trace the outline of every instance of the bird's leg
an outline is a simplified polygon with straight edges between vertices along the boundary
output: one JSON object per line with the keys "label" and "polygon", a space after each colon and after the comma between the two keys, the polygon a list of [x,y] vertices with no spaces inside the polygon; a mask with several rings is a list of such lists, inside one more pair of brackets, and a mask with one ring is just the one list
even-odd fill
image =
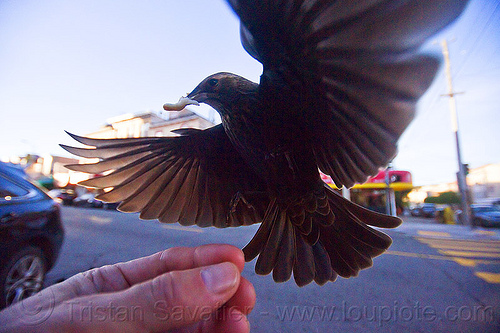
{"label": "bird's leg", "polygon": [[269,153],[265,155],[265,159],[267,160],[272,158],[276,158],[283,155],[287,153],[287,152],[283,146],[281,145],[277,145],[276,147],[269,151]]}
{"label": "bird's leg", "polygon": [[243,193],[238,191],[233,197],[230,203],[230,214],[235,212],[239,203],[241,202],[243,204],[248,208],[253,209],[262,205],[267,207],[269,201],[269,197],[267,192],[259,191],[246,191]]}
{"label": "bird's leg", "polygon": [[294,170],[293,175],[295,179],[296,177],[296,172],[294,171],[298,170],[298,168],[294,158],[290,153],[291,152],[285,152],[285,157],[288,163],[288,166],[293,172]]}
{"label": "bird's leg", "polygon": [[251,208],[252,206],[245,198],[242,193],[238,191],[233,197],[230,203],[230,214],[235,212],[238,205],[240,201],[244,203],[248,208]]}
{"label": "bird's leg", "polygon": [[282,146],[280,145],[268,153],[265,157],[266,160],[273,158],[277,158],[281,156],[284,156],[287,162],[288,166],[290,170],[294,171],[293,174],[295,177],[295,172],[298,168],[298,167],[292,154],[291,150],[287,150]]}

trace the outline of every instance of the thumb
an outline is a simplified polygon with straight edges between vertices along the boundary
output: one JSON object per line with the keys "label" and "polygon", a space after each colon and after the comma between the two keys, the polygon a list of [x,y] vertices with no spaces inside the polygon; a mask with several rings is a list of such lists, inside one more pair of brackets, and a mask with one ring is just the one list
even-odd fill
{"label": "thumb", "polygon": [[228,262],[182,271],[175,271],[162,275],[130,292],[137,295],[149,292],[148,306],[153,307],[152,312],[154,318],[150,318],[153,331],[157,328],[161,331],[182,327],[199,321],[213,318],[212,314],[232,297],[237,290],[240,282],[240,272],[235,264]]}
{"label": "thumb", "polygon": [[161,332],[184,327],[203,320],[214,320],[212,314],[231,298],[238,289],[240,281],[240,273],[237,266],[229,262],[225,262],[217,264],[181,271],[172,271],[161,275],[151,280],[133,286],[120,292],[99,294],[86,296],[72,301],[71,306],[72,328],[77,331],[92,331],[109,332],[113,331],[128,332]]}

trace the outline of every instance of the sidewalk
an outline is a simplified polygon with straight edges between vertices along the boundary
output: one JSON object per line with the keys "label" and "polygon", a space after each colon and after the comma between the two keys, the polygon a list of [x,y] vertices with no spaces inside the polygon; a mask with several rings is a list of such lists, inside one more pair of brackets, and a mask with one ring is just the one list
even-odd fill
{"label": "sidewalk", "polygon": [[436,218],[426,218],[422,217],[406,216],[398,216],[403,219],[404,223],[412,223],[431,224],[440,224]]}
{"label": "sidewalk", "polygon": [[453,238],[485,240],[500,240],[500,228],[488,228],[476,227],[472,228],[469,226],[442,224],[435,219],[431,218],[424,218],[408,216],[403,216],[403,225],[393,230],[402,232],[411,236],[422,236],[427,230],[428,232],[427,236],[439,238]]}

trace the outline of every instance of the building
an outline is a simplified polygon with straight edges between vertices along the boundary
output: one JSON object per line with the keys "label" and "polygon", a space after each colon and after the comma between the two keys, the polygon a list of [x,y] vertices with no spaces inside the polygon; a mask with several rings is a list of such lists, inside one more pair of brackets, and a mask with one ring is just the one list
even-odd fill
{"label": "building", "polygon": [[[126,138],[156,136],[164,136],[175,135],[170,131],[180,128],[194,128],[203,129],[214,126],[213,122],[206,119],[191,111],[185,109],[178,112],[144,112],[136,114],[126,114],[108,119],[105,124],[98,130],[92,133],[87,134],[88,137],[105,139],[116,138]],[[32,155],[28,155],[24,157],[11,158],[3,161],[21,165],[29,176],[43,186],[49,189],[56,187],[74,187],[78,182],[89,179],[90,175],[80,172],[72,171],[66,168],[65,165],[82,163],[86,159],[78,158],[72,158],[49,155],[44,156]]]}
{"label": "building", "polygon": [[[214,123],[187,109],[177,112],[144,112],[136,114],[126,114],[107,119],[106,123],[99,130],[85,135],[88,137],[99,139],[129,138],[173,136],[172,130],[182,128],[192,128],[203,129],[214,126]],[[92,175],[68,170],[70,177],[69,184],[75,184],[79,182],[90,178]],[[76,163],[89,163],[88,159],[82,158]]]}
{"label": "building", "polygon": [[500,198],[500,162],[495,164],[489,164],[476,168],[470,170],[467,177],[467,181],[474,202],[486,202]]}
{"label": "building", "polygon": [[[343,188],[343,195],[356,203],[373,211],[390,214],[394,216],[402,212],[403,208],[404,200],[406,200],[406,194],[413,189],[412,178],[411,173],[407,171],[388,169],[380,171],[377,175],[368,178],[366,182],[362,184],[357,184],[347,190]],[[332,188],[337,189],[330,177],[326,175],[322,174],[322,179]]]}
{"label": "building", "polygon": [[88,134],[89,137],[106,139],[113,138],[124,138],[160,136],[167,136],[172,135],[171,130],[181,128],[192,128],[205,129],[215,124],[191,111],[185,109],[178,112],[145,112],[137,114],[126,114],[108,119],[105,125],[101,127],[98,131]]}
{"label": "building", "polygon": [[74,173],[65,168],[65,165],[78,163],[78,159],[49,155],[42,156],[34,155],[28,155],[23,157],[13,158],[3,161],[6,162],[20,165],[31,178],[39,184],[49,189],[56,187],[64,187],[71,183],[76,183],[79,179],[70,179]]}
{"label": "building", "polygon": [[[473,203],[484,203],[496,200],[500,197],[500,163],[489,164],[476,168],[470,169],[467,178],[467,182]],[[458,186],[456,181],[454,182],[444,183],[421,186],[414,189],[408,196],[411,202],[416,203],[420,203],[424,202],[425,198],[429,196],[437,196],[441,193],[450,191],[454,192],[458,192]]]}

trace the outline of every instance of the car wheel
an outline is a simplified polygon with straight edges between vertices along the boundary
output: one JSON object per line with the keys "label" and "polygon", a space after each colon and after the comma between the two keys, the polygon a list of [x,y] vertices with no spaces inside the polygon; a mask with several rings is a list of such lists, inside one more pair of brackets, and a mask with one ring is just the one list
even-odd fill
{"label": "car wheel", "polygon": [[0,308],[2,308],[26,298],[38,292],[42,289],[47,266],[45,258],[42,251],[38,247],[29,246],[17,252],[11,257],[6,266],[1,269],[0,276]]}

